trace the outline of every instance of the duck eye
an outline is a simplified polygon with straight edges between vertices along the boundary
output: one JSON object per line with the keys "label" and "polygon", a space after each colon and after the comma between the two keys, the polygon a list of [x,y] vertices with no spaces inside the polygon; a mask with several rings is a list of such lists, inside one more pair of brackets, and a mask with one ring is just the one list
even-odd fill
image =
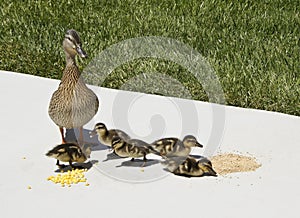
{"label": "duck eye", "polygon": [[65,37],[65,38],[72,42],[72,39],[68,36]]}

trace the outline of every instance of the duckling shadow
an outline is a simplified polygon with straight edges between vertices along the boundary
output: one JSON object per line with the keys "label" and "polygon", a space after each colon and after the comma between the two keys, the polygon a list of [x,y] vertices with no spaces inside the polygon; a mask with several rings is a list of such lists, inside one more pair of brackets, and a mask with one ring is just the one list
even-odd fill
{"label": "duckling shadow", "polygon": [[216,175],[215,175],[207,173],[205,173],[200,176],[194,176],[183,174],[181,174],[175,173],[170,170],[166,168],[163,168],[163,170],[169,173],[171,173],[177,176],[179,176],[187,178],[193,178],[208,177],[218,177],[217,173]]}
{"label": "duckling shadow", "polygon": [[197,159],[201,159],[206,158],[204,156],[200,155],[188,155],[191,157]]}
{"label": "duckling shadow", "polygon": [[[89,133],[90,133],[91,130],[85,129],[83,129],[83,133],[84,143],[90,145],[92,151],[107,150],[108,148],[108,147],[104,145],[99,142],[97,137],[96,136],[91,138]],[[79,134],[79,130],[77,129],[67,129],[66,132],[65,138],[67,142],[78,142]]]}
{"label": "duckling shadow", "polygon": [[184,174],[175,174],[174,172],[174,175],[183,177],[188,178],[194,178],[209,177],[217,177],[217,175],[213,175],[208,173],[205,173],[200,176],[192,176]]}
{"label": "duckling shadow", "polygon": [[[73,164],[75,169],[83,169],[90,170],[94,164],[98,163],[100,161],[95,160],[91,160],[91,161],[84,163],[75,163]],[[65,167],[57,169],[58,170],[55,170],[56,173],[65,172],[69,171],[70,170],[71,172],[72,168],[70,165],[66,165]]]}
{"label": "duckling shadow", "polygon": [[111,160],[119,159],[123,159],[124,158],[120,157],[113,152],[108,154],[107,155],[106,159],[101,162],[105,162]]}
{"label": "duckling shadow", "polygon": [[136,159],[133,161],[130,160],[126,161],[123,162],[119,165],[115,167],[148,167],[159,163],[159,160],[153,159],[148,159],[145,163],[145,161],[140,159]]}

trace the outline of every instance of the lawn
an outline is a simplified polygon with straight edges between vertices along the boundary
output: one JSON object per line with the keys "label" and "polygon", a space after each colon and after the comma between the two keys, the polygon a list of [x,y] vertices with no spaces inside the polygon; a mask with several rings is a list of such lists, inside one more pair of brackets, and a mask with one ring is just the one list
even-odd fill
{"label": "lawn", "polygon": [[[89,55],[89,59],[79,61],[79,65],[82,70],[102,51],[115,44],[131,38],[149,36],[156,36],[172,38],[197,50],[210,64],[220,81],[228,105],[282,112],[300,116],[300,49],[299,42],[300,30],[300,1],[286,0],[238,1],[192,0],[188,1],[180,0],[154,0],[148,1],[142,0],[128,1],[124,0],[100,1],[85,0],[61,1],[14,1],[2,0],[0,4],[0,69],[59,79],[64,68],[64,55],[61,45],[66,29],[74,28],[79,32],[82,38],[84,48]],[[145,78],[153,72],[165,75],[184,86],[193,99],[200,100],[209,100],[205,91],[197,80],[185,67],[171,61],[148,57],[136,59],[117,67],[105,80],[101,85],[110,88],[125,88],[130,90],[141,91],[157,94],[164,94],[164,89],[171,86],[163,80],[157,85],[157,90],[144,88],[144,84],[136,82],[129,88],[123,85],[140,75]],[[175,88],[169,95],[182,97],[179,91]]]}

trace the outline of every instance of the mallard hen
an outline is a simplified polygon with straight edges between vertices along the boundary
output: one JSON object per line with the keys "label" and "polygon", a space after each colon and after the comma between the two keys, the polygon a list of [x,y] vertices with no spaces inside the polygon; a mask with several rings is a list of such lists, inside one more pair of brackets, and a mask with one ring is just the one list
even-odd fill
{"label": "mallard hen", "polygon": [[57,90],[53,94],[50,103],[48,112],[50,117],[58,127],[59,127],[62,139],[62,143],[66,143],[64,135],[64,128],[68,129],[79,128],[80,134],[79,139],[79,143],[83,143],[83,126],[91,120],[98,111],[99,103],[98,99],[94,92],[87,87],[76,64],[75,57],[77,54],[83,58],[87,57],[86,52],[82,48],[80,39],[78,33],[74,30],[68,30],[63,41],[63,47],[66,57],[66,64],[61,81]]}

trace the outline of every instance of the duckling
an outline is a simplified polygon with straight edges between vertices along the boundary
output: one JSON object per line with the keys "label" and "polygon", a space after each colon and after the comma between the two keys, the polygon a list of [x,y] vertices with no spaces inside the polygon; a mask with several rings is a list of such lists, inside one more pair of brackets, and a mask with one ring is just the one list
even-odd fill
{"label": "duckling", "polygon": [[176,175],[190,177],[198,177],[206,175],[209,176],[217,176],[217,174],[214,170],[211,163],[208,159],[204,158],[201,159],[197,161],[197,160],[191,157],[187,157],[184,161],[182,158],[184,157],[173,157],[175,158],[168,159],[164,162],[163,163],[169,171]]}
{"label": "duckling", "polygon": [[199,143],[195,137],[191,135],[188,135],[184,137],[183,141],[177,138],[165,138],[157,140],[152,143],[151,144],[152,149],[154,150],[162,156],[170,157],[175,156],[181,156],[185,157],[189,155],[191,151],[191,147],[203,147],[203,145]]}
{"label": "duckling", "polygon": [[90,132],[90,137],[92,137],[96,135],[97,133],[98,137],[98,141],[99,140],[101,144],[111,147],[112,145],[112,140],[114,136],[118,136],[126,141],[130,140],[130,136],[123,131],[118,129],[113,129],[107,130],[107,128],[105,124],[103,123],[97,123],[94,128],[94,130]]}
{"label": "duckling", "polygon": [[46,153],[46,156],[51,157],[57,159],[57,161],[56,165],[60,168],[62,168],[66,166],[62,164],[61,165],[59,161],[65,162],[69,162],[70,166],[74,169],[74,165],[71,163],[74,162],[82,163],[84,162],[90,157],[91,151],[90,147],[88,146],[85,147],[84,152],[77,144],[71,143],[65,143],[56,146],[52,149]]}
{"label": "duckling", "polygon": [[127,142],[123,139],[117,135],[112,138],[112,147],[115,153],[116,154],[121,157],[130,157],[132,158],[131,161],[134,161],[135,158],[143,157],[144,163],[147,161],[146,156],[146,155],[150,153],[149,148],[146,146],[149,145],[145,142],[141,140],[135,139],[131,139]]}
{"label": "duckling", "polygon": [[86,52],[82,48],[80,38],[77,32],[71,29],[66,32],[63,42],[63,47],[66,58],[66,65],[58,89],[53,94],[49,105],[48,114],[53,121],[59,128],[63,144],[66,143],[64,132],[64,128],[68,129],[79,128],[80,135],[78,140],[81,144],[83,141],[83,126],[91,120],[98,111],[99,101],[97,97],[93,91],[87,87],[76,64],[75,56],[78,55],[83,58],[87,57]]}

